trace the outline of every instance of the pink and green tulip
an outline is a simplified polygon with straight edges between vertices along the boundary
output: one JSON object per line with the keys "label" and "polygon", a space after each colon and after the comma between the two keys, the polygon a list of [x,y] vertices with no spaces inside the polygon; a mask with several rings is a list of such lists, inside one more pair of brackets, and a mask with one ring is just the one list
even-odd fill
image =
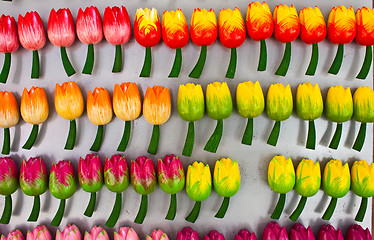
{"label": "pink and green tulip", "polygon": [[367,228],[364,230],[362,226],[356,224],[350,226],[346,235],[346,240],[372,240],[372,236],[369,229]]}
{"label": "pink and green tulip", "polygon": [[158,230],[154,230],[151,234],[151,236],[147,235],[146,238],[146,240],[169,240],[168,236],[163,231],[159,229]]}
{"label": "pink and green tulip", "polygon": [[43,225],[39,225],[32,230],[34,231],[28,231],[27,234],[26,239],[29,240],[52,240],[52,237],[48,229]]}
{"label": "pink and green tulip", "polygon": [[6,238],[3,234],[1,237],[1,240],[24,240],[24,237],[22,233],[17,229],[12,231],[7,235],[7,236]]}
{"label": "pink and green tulip", "polygon": [[213,231],[210,231],[208,235],[205,235],[203,239],[206,240],[225,240],[225,239],[224,235],[215,230],[211,230]]}
{"label": "pink and green tulip", "polygon": [[158,181],[161,188],[165,193],[171,194],[171,200],[166,218],[164,219],[174,220],[176,214],[177,202],[176,194],[181,191],[182,191],[185,185],[185,176],[182,164],[178,156],[172,155],[166,155],[163,160],[161,159],[158,160],[157,170],[158,176]]}
{"label": "pink and green tulip", "polygon": [[3,157],[1,158],[0,159],[0,194],[5,196],[5,204],[2,216],[0,220],[1,225],[2,224],[8,224],[10,220],[12,209],[12,201],[11,194],[12,194],[17,190],[19,185],[18,180],[19,174],[18,169],[15,163],[11,158],[7,157]]}
{"label": "pink and green tulip", "polygon": [[137,234],[133,228],[127,227],[121,227],[118,233],[114,232],[114,240],[139,240],[139,238]]}
{"label": "pink and green tulip", "polygon": [[95,226],[91,229],[91,233],[85,232],[84,239],[85,240],[109,240],[109,237],[107,233],[104,229],[100,227]]}
{"label": "pink and green tulip", "polygon": [[55,240],[82,240],[82,237],[80,231],[76,225],[70,225],[70,224],[66,226],[62,232],[61,232],[58,230],[57,229],[56,236]]}
{"label": "pink and green tulip", "polygon": [[131,183],[134,189],[137,193],[142,195],[141,204],[136,218],[134,222],[139,224],[143,223],[147,212],[148,204],[148,194],[152,193],[155,190],[157,181],[156,173],[154,165],[151,159],[144,156],[136,158],[136,161],[131,162],[130,174],[131,178]]}
{"label": "pink and green tulip", "polygon": [[177,233],[177,237],[176,240],[199,240],[199,238],[198,233],[191,228],[189,227],[184,227],[181,231]]}
{"label": "pink and green tulip", "polygon": [[49,188],[52,195],[56,198],[60,199],[60,204],[57,212],[51,223],[52,226],[59,226],[61,222],[64,212],[65,208],[66,200],[75,194],[76,190],[76,181],[74,167],[70,161],[63,160],[57,163],[53,163],[51,169],[49,181]]}
{"label": "pink and green tulip", "polygon": [[101,161],[98,155],[91,154],[87,154],[84,160],[82,157],[79,159],[79,163],[78,176],[80,185],[84,191],[91,193],[90,201],[84,213],[84,216],[91,217],[94,211],[96,203],[96,194],[103,186],[103,169]]}
{"label": "pink and green tulip", "polygon": [[22,163],[20,173],[20,186],[23,193],[29,196],[34,196],[34,201],[32,211],[28,219],[28,220],[33,222],[37,221],[39,215],[40,209],[40,196],[47,190],[48,186],[48,176],[47,169],[43,160],[41,157],[34,157],[36,158],[31,158],[27,161],[23,160]]}
{"label": "pink and green tulip", "polygon": [[247,229],[243,229],[241,230],[235,235],[234,240],[257,240],[257,238],[254,232],[252,233],[247,230]]}
{"label": "pink and green tulip", "polygon": [[104,182],[107,188],[111,191],[116,193],[116,198],[114,206],[111,214],[105,225],[109,227],[114,227],[119,217],[121,211],[122,197],[122,192],[128,188],[129,184],[129,173],[128,166],[126,158],[118,154],[114,155],[110,158],[106,158],[104,169]]}

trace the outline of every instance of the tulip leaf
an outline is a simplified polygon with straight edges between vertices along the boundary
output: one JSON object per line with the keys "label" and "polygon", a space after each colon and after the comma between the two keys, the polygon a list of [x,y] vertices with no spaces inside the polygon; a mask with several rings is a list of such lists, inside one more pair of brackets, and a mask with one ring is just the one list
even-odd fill
{"label": "tulip leaf", "polygon": [[344,44],[339,44],[337,52],[333,62],[328,72],[336,75],[339,71],[341,67],[343,59],[344,53]]}
{"label": "tulip leaf", "polygon": [[332,139],[329,145],[329,148],[336,149],[338,148],[342,133],[342,123],[337,123],[337,125],[336,130]]}
{"label": "tulip leaf", "polygon": [[76,137],[76,123],[75,119],[71,120],[70,119],[69,131],[66,143],[64,149],[68,150],[72,150],[74,148]]}
{"label": "tulip leaf", "polygon": [[89,204],[88,204],[86,209],[84,213],[84,215],[88,217],[92,217],[95,207],[96,203],[96,192],[92,192],[90,195],[90,197]]}
{"label": "tulip leaf", "polygon": [[82,71],[82,73],[91,75],[93,69],[94,61],[94,48],[93,44],[89,44],[88,47],[87,53],[86,60],[84,67]]}
{"label": "tulip leaf", "polygon": [[120,44],[115,46],[115,58],[112,71],[114,73],[121,72],[122,68],[122,49]]}
{"label": "tulip leaf", "polygon": [[270,135],[268,139],[267,144],[274,146],[278,145],[277,144],[278,139],[280,131],[281,123],[280,121],[276,121]]}
{"label": "tulip leaf", "polygon": [[0,223],[3,224],[8,224],[10,221],[10,219],[12,211],[12,200],[11,195],[7,195],[6,197],[5,195],[5,204],[2,216],[0,220]]}
{"label": "tulip leaf", "polygon": [[160,132],[159,125],[154,125],[153,128],[152,134],[150,142],[148,149],[148,153],[155,155],[156,154],[158,149],[159,139]]}
{"label": "tulip leaf", "polygon": [[311,149],[313,150],[315,149],[316,141],[316,132],[314,120],[310,120],[309,123],[308,129],[308,133],[306,147],[307,149]]}
{"label": "tulip leaf", "polygon": [[34,196],[34,201],[31,214],[30,215],[27,221],[32,222],[36,222],[38,219],[40,211],[40,197],[41,196],[38,195]]}
{"label": "tulip leaf", "polygon": [[365,215],[367,208],[368,199],[364,197],[363,197],[361,201],[360,207],[358,212],[355,218],[355,221],[362,222],[365,216]]}
{"label": "tulip leaf", "polygon": [[266,42],[265,40],[261,40],[260,43],[260,53],[258,66],[257,70],[260,71],[264,71],[266,70],[267,62],[267,51]]}
{"label": "tulip leaf", "polygon": [[58,210],[56,213],[56,214],[51,223],[52,226],[59,226],[62,220],[64,214],[66,202],[66,199],[60,199],[60,202]]}
{"label": "tulip leaf", "polygon": [[237,62],[237,53],[236,48],[231,48],[231,53],[229,65],[226,74],[226,78],[228,78],[233,79],[235,75]]}
{"label": "tulip leaf", "polygon": [[123,135],[120,143],[117,149],[117,151],[124,152],[126,149],[129,141],[131,130],[131,121],[125,121],[125,126]]}
{"label": "tulip leaf", "polygon": [[177,201],[176,194],[171,194],[171,199],[168,212],[165,218],[165,219],[170,220],[174,220],[176,215],[177,203]]}
{"label": "tulip leaf", "polygon": [[146,47],[146,52],[144,61],[141,73],[140,72],[140,77],[149,77],[150,75],[152,62],[151,47]]}
{"label": "tulip leaf", "polygon": [[206,144],[204,148],[204,150],[210,152],[215,153],[217,150],[222,137],[223,129],[223,120],[221,119],[219,120],[217,120],[217,124],[215,129],[213,133],[210,138]]}
{"label": "tulip leaf", "polygon": [[372,62],[372,57],[373,59],[372,52],[372,46],[370,45],[368,46],[366,46],[366,50],[365,57],[362,67],[359,73],[356,77],[358,79],[366,79],[367,76],[370,70],[370,69]]}
{"label": "tulip leaf", "polygon": [[182,153],[182,155],[190,157],[192,154],[193,149],[194,145],[194,122],[192,121],[190,121],[188,127],[187,135],[186,138],[184,146]]}
{"label": "tulip leaf", "polygon": [[365,142],[366,132],[366,128],[367,124],[365,123],[361,123],[359,132],[356,139],[354,144],[352,148],[357,151],[361,151],[364,143]]}
{"label": "tulip leaf", "polygon": [[141,204],[138,213],[134,222],[138,224],[142,224],[144,220],[147,213],[148,205],[148,195],[142,195]]}
{"label": "tulip leaf", "polygon": [[224,197],[224,199],[219,210],[218,211],[215,216],[217,218],[224,218],[225,215],[227,211],[229,205],[230,197]]}
{"label": "tulip leaf", "polygon": [[195,223],[199,215],[201,206],[201,201],[196,201],[192,210],[189,215],[184,219],[187,221],[193,223]]}
{"label": "tulip leaf", "polygon": [[4,128],[4,138],[3,143],[2,154],[7,155],[10,153],[10,132],[9,128]]}
{"label": "tulip leaf", "polygon": [[38,134],[38,130],[39,126],[36,124],[34,125],[33,126],[33,127],[28,139],[22,148],[25,149],[30,150],[34,144],[36,140]]}
{"label": "tulip leaf", "polygon": [[302,196],[297,207],[294,211],[289,218],[293,221],[296,222],[299,217],[301,214],[305,206],[307,201],[307,197]]}
{"label": "tulip leaf", "polygon": [[247,145],[252,145],[253,133],[253,118],[248,118],[248,119],[244,134],[243,135],[241,143]]}
{"label": "tulip leaf", "polygon": [[66,49],[65,47],[60,47],[61,58],[62,60],[63,66],[68,77],[69,77],[75,74],[76,72],[71,63],[69,59],[67,54]]}
{"label": "tulip leaf", "polygon": [[116,198],[114,206],[110,216],[105,224],[105,226],[113,228],[116,224],[118,220],[121,211],[122,201],[122,193],[117,193],[116,196]]}
{"label": "tulip leaf", "polygon": [[324,214],[322,218],[324,220],[330,220],[333,214],[336,207],[337,202],[337,198],[332,198],[329,205]]}
{"label": "tulip leaf", "polygon": [[104,126],[102,125],[98,125],[98,127],[95,139],[93,144],[90,149],[91,151],[98,152],[101,146],[102,142],[103,134],[104,130]]}
{"label": "tulip leaf", "polygon": [[312,53],[310,62],[306,72],[305,75],[314,76],[315,74],[318,62],[319,55],[318,44],[319,43],[313,43],[312,48]]}
{"label": "tulip leaf", "polygon": [[199,58],[195,66],[189,75],[189,77],[198,79],[198,77],[199,79],[204,68],[205,63],[207,54],[207,46],[201,46],[201,49]]}
{"label": "tulip leaf", "polygon": [[276,75],[281,76],[285,76],[289,68],[291,57],[291,42],[287,42],[286,45],[283,57],[281,63],[278,68],[275,74]]}
{"label": "tulip leaf", "polygon": [[284,193],[285,194],[280,194],[277,205],[276,206],[271,216],[272,219],[279,219],[283,211],[285,204],[286,198],[286,194]]}
{"label": "tulip leaf", "polygon": [[177,78],[179,76],[181,68],[182,60],[182,55],[181,48],[177,48],[176,51],[174,62],[170,73],[168,77],[171,78]]}
{"label": "tulip leaf", "polygon": [[0,82],[5,84],[7,81],[7,77],[8,79],[11,63],[11,53],[5,53],[5,57],[2,70],[0,74]]}
{"label": "tulip leaf", "polygon": [[32,63],[32,67],[31,78],[36,79],[34,78],[39,78],[40,66],[38,50],[34,50],[33,53]]}

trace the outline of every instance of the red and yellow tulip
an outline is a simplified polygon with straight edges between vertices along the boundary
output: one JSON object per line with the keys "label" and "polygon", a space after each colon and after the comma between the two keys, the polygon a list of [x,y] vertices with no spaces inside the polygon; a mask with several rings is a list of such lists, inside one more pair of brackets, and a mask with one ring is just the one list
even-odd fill
{"label": "red and yellow tulip", "polygon": [[15,98],[11,92],[4,91],[0,91],[0,127],[4,129],[4,139],[3,143],[2,154],[6,154],[6,155],[10,153],[10,133],[9,128],[14,126],[18,123],[19,119],[19,108],[17,102]]}

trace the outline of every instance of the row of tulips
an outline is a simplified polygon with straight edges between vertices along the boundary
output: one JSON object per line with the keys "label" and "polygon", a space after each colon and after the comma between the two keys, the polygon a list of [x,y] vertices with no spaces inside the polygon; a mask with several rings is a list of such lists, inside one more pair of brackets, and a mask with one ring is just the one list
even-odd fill
{"label": "row of tulips", "polygon": [[[112,212],[105,225],[111,227],[115,226],[121,212],[122,194],[128,187],[130,182],[137,193],[142,195],[141,204],[135,222],[141,224],[144,220],[147,212],[148,200],[148,195],[154,191],[158,182],[161,189],[166,193],[171,194],[170,206],[165,219],[172,220],[176,217],[177,201],[176,194],[186,186],[186,191],[189,197],[196,202],[194,208],[186,219],[190,222],[195,222],[199,214],[201,202],[209,197],[212,187],[212,178],[209,166],[197,161],[188,166],[187,178],[179,157],[172,155],[166,155],[163,160],[158,158],[157,167],[157,175],[152,159],[142,156],[131,162],[130,171],[128,166],[126,158],[120,155],[114,155],[110,158],[106,158],[104,168],[99,157],[93,154],[89,154],[84,158],[79,159],[78,179],[82,189],[91,194],[90,201],[84,213],[87,217],[92,217],[96,203],[96,193],[105,185],[112,192],[116,193],[116,199]],[[50,225],[58,226],[62,219],[66,202],[76,191],[76,181],[74,168],[71,162],[64,160],[52,165],[49,176],[44,161],[39,157],[31,158],[27,161],[23,160],[21,166],[20,175],[14,161],[8,157],[2,157],[0,161],[0,194],[5,196],[5,206],[0,223],[5,224],[9,223],[12,210],[12,204],[11,195],[17,190],[19,184],[23,193],[29,196],[34,196],[34,205],[28,221],[37,221],[40,209],[40,195],[47,191],[49,177],[49,190],[54,197],[60,200],[60,206]],[[216,193],[224,198],[222,205],[215,217],[220,218],[224,217],[228,208],[230,198],[238,192],[240,185],[240,173],[237,161],[233,161],[229,158],[223,158],[215,163],[213,178],[213,185]]]}
{"label": "row of tulips", "polygon": [[[161,38],[168,47],[176,50],[175,60],[169,77],[179,77],[182,61],[182,54],[181,49],[188,43],[190,35],[192,42],[201,47],[200,57],[189,76],[193,78],[199,78],[203,70],[207,54],[207,47],[215,42],[218,35],[222,44],[231,50],[231,56],[229,66],[226,74],[226,78],[234,78],[236,70],[237,57],[236,48],[242,45],[246,37],[246,28],[251,39],[261,42],[260,56],[258,70],[262,71],[266,70],[267,60],[267,53],[265,40],[273,35],[279,41],[286,44],[284,56],[275,75],[286,76],[291,58],[291,42],[300,36],[302,41],[313,46],[312,57],[306,75],[315,75],[318,59],[318,43],[325,39],[326,35],[331,42],[339,45],[335,59],[328,73],[337,74],[341,66],[343,58],[344,44],[351,43],[355,38],[357,43],[366,47],[365,61],[357,78],[365,79],[370,69],[372,58],[372,46],[374,42],[374,11],[366,7],[357,10],[356,16],[352,7],[347,9],[344,5],[332,8],[328,20],[327,28],[321,12],[318,7],[301,9],[299,15],[295,7],[280,4],[275,7],[273,17],[267,2],[251,2],[248,7],[245,22],[238,8],[221,10],[218,19],[218,27],[216,16],[213,10],[195,9],[191,17],[190,34],[186,19],[180,8],[176,11],[164,11],[162,19],[162,26],[156,9],[140,8],[136,11],[134,26],[134,33],[136,41],[147,49],[143,66],[140,77],[150,77],[152,59],[151,54],[151,48],[159,43]],[[83,10],[79,9],[75,26],[71,11],[67,9],[51,10],[48,22],[47,35],[52,44],[61,48],[61,56],[65,70],[68,76],[74,75],[75,71],[68,58],[66,48],[73,44],[76,34],[81,42],[88,45],[87,57],[82,73],[91,74],[94,63],[94,45],[100,42],[104,36],[109,43],[116,46],[116,54],[112,72],[120,72],[122,68],[122,54],[121,45],[127,43],[131,35],[131,25],[128,13],[124,6],[105,9],[103,21],[97,7],[91,6]],[[46,35],[42,20],[37,12],[27,12],[25,16],[19,15],[18,22],[18,29],[14,18],[2,15],[0,19],[0,52],[5,53],[4,66],[0,76],[0,82],[6,83],[9,72],[11,58],[10,53],[17,50],[20,42],[24,48],[33,51],[32,78],[39,78],[39,61],[38,52],[46,43]]]}
{"label": "row of tulips", "polygon": [[[270,161],[268,171],[268,181],[269,185],[273,191],[280,194],[278,203],[271,216],[274,219],[279,219],[284,207],[286,198],[286,193],[294,189],[301,197],[299,204],[289,218],[294,221],[298,219],[304,208],[308,197],[312,197],[319,191],[321,184],[321,173],[319,161],[315,163],[311,159],[304,159],[298,164],[295,175],[294,167],[291,158],[286,158],[280,155],[275,157]],[[337,160],[330,160],[325,166],[322,179],[322,184],[324,192],[328,195],[332,197],[331,201],[322,218],[325,220],[330,220],[337,204],[337,199],[345,196],[351,188],[356,195],[362,198],[361,205],[355,219],[357,221],[362,222],[366,212],[368,198],[374,197],[374,163],[369,164],[364,160],[354,162],[350,170],[347,162],[343,165],[341,161]]]}
{"label": "row of tulips", "polygon": [[[310,227],[306,228],[301,224],[298,223],[294,224],[288,235],[286,228],[274,222],[270,222],[264,229],[262,239],[265,240],[315,240],[315,237]],[[372,236],[369,229],[363,229],[362,226],[356,224],[350,226],[344,239],[340,228],[336,229],[331,225],[322,225],[319,231],[317,240],[372,240]],[[77,226],[68,224],[61,232],[57,230],[55,240],[82,240],[82,236]],[[52,236],[48,229],[43,225],[40,225],[27,233],[26,240],[52,240]],[[114,231],[114,240],[139,240],[139,236],[133,228],[127,227],[120,227],[118,233]],[[94,226],[90,232],[85,232],[83,240],[108,240],[110,239],[107,232],[102,227]],[[177,233],[176,240],[199,240],[199,234],[190,227],[186,227]],[[246,229],[242,229],[234,236],[234,240],[257,240],[256,234]],[[152,234],[146,236],[146,240],[170,240],[166,233],[159,229],[152,231]],[[203,240],[225,240],[224,235],[216,230],[212,230],[208,234],[204,236]],[[24,240],[23,234],[18,230],[14,230],[9,233],[7,237],[2,236],[1,240]]]}
{"label": "row of tulips", "polygon": [[[342,134],[342,123],[352,118],[361,123],[360,131],[353,146],[354,150],[361,151],[365,140],[367,123],[374,122],[374,93],[370,87],[359,87],[352,96],[350,88],[344,89],[341,85],[330,87],[324,104],[320,89],[318,84],[304,83],[298,86],[296,96],[296,112],[300,118],[309,122],[308,137],[305,145],[309,149],[315,149],[316,141],[316,131],[314,121],[322,115],[324,108],[327,118],[338,125],[329,147],[337,150]],[[226,83],[213,82],[207,86],[205,99],[201,85],[190,83],[180,85],[177,100],[177,110],[180,117],[184,120],[189,122],[187,135],[182,154],[186,156],[191,156],[194,144],[194,121],[201,120],[206,110],[210,118],[217,120],[217,125],[213,133],[205,146],[204,150],[211,152],[216,152],[223,134],[223,119],[228,118],[232,113],[233,107],[232,96]],[[114,111],[115,115],[125,122],[125,126],[123,136],[117,150],[125,151],[129,142],[131,129],[131,122],[140,116],[142,105],[137,84],[128,82],[115,85],[113,95],[113,105],[108,90],[101,88],[95,88],[94,92],[89,91],[87,97],[87,114],[90,121],[98,127],[96,138],[90,149],[97,152],[100,148],[103,138],[104,125],[110,122]],[[143,102],[143,114],[147,122],[153,124],[153,131],[147,153],[157,154],[160,131],[160,125],[168,121],[171,113],[171,103],[169,89],[157,85],[152,88],[148,87]],[[76,124],[75,120],[81,116],[84,110],[84,100],[78,85],[74,82],[66,82],[61,85],[56,84],[55,93],[55,109],[61,117],[70,121],[70,128],[65,148],[70,150],[74,148],[76,136]],[[238,84],[236,91],[236,98],[237,110],[242,117],[249,119],[242,140],[242,144],[251,145],[253,136],[253,119],[262,114],[265,108],[265,98],[259,82],[248,81]],[[290,86],[277,83],[269,87],[266,99],[266,113],[275,123],[267,142],[269,145],[276,146],[280,132],[281,121],[287,120],[293,112],[293,98]],[[39,124],[43,123],[47,119],[49,112],[47,98],[43,88],[33,87],[28,91],[25,87],[22,95],[20,108],[22,117],[27,123],[33,124],[33,129],[23,149],[31,149],[37,137]],[[10,154],[10,135],[9,128],[17,124],[19,120],[19,110],[17,102],[12,93],[0,91],[0,127],[4,128],[4,135],[3,154]]]}

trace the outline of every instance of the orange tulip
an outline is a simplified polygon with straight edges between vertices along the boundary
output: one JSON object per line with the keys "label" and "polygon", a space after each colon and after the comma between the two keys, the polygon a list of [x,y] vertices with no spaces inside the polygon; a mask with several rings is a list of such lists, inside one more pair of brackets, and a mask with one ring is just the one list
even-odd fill
{"label": "orange tulip", "polygon": [[155,86],[152,88],[148,87],[144,98],[143,107],[143,114],[147,122],[148,122],[154,125],[150,144],[148,149],[148,153],[155,154],[157,153],[159,137],[159,125],[163,124],[169,119],[171,112],[171,103],[169,90],[168,88],[164,88],[160,86]]}
{"label": "orange tulip", "polygon": [[25,149],[31,149],[37,137],[38,131],[38,125],[46,120],[49,114],[49,108],[47,98],[44,89],[36,87],[31,87],[29,92],[25,87],[21,99],[20,109],[22,118],[28,123],[33,124],[33,128],[28,140],[23,147]]}
{"label": "orange tulip", "polygon": [[9,154],[10,150],[10,133],[9,128],[16,125],[18,123],[19,119],[19,110],[17,102],[15,98],[11,92],[4,91],[0,91],[0,127],[4,128],[4,138],[3,145],[2,154]]}
{"label": "orange tulip", "polygon": [[120,84],[115,84],[113,95],[113,109],[116,116],[125,122],[125,129],[123,134],[122,139],[116,151],[125,151],[130,137],[131,125],[131,121],[135,120],[140,115],[141,111],[141,100],[138,88],[136,83],[127,82]]}

